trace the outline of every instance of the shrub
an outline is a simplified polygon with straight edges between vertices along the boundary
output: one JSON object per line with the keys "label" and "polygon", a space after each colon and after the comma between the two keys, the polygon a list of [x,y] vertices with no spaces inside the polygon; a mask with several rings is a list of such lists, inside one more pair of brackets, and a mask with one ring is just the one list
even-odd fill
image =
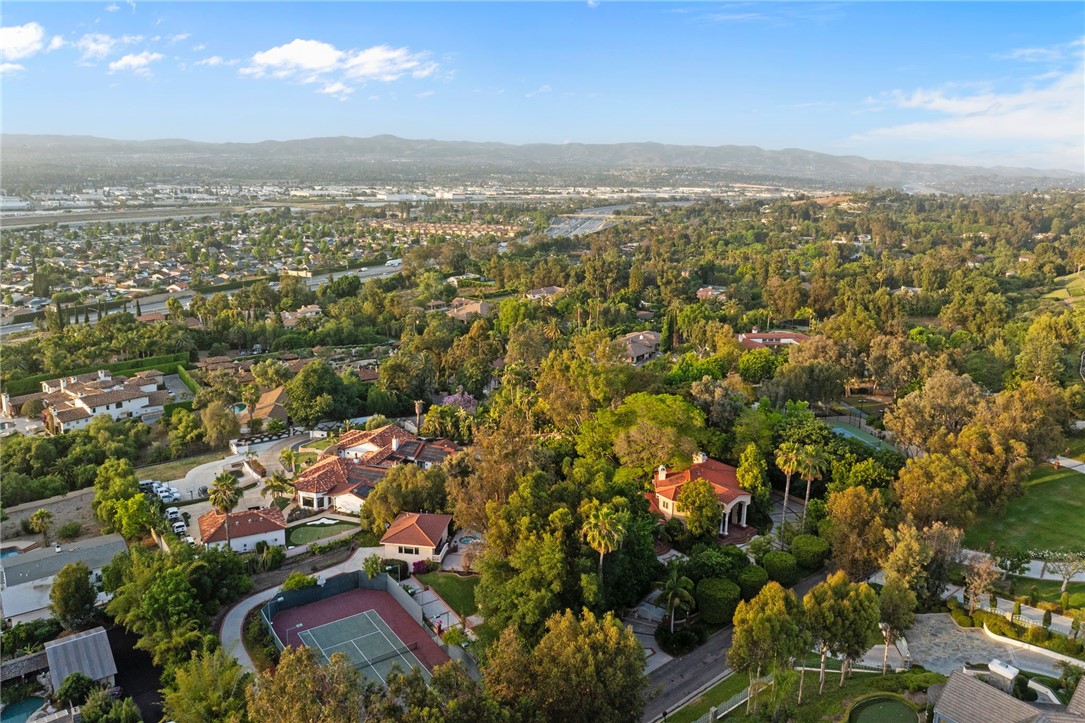
{"label": "shrub", "polygon": [[701,580],[696,586],[695,595],[698,609],[701,613],[701,619],[708,624],[717,625],[728,623],[732,620],[737,605],[741,598],[741,591],[738,585],[726,579],[714,577],[709,577]]}
{"label": "shrub", "polygon": [[48,618],[27,622],[18,622],[12,628],[3,631],[0,637],[0,649],[4,656],[14,655],[25,648],[39,648],[45,643],[58,637],[61,633],[63,628],[60,622],[54,618]]}
{"label": "shrub", "polygon": [[955,597],[951,597],[946,600],[946,604],[947,608],[951,611],[959,609],[960,603]]}
{"label": "shrub", "polygon": [[62,705],[82,706],[92,692],[98,687],[94,680],[79,672],[73,672],[64,679],[53,698]]}
{"label": "shrub", "polygon": [[1039,601],[1033,606],[1039,609],[1045,611],[1057,613],[1062,611],[1058,603],[1047,601]]}
{"label": "shrub", "polygon": [[1042,625],[1045,630],[1050,628],[1052,621],[1052,614],[1050,610],[1045,610],[1042,619]]}
{"label": "shrub", "polygon": [[77,521],[69,521],[58,528],[56,532],[57,537],[62,540],[70,540],[79,536],[81,532],[81,524]]}
{"label": "shrub", "polygon": [[697,647],[700,641],[696,633],[690,629],[678,629],[672,636],[666,623],[656,628],[655,637],[662,650],[668,654],[674,656],[684,655]]}
{"label": "shrub", "polygon": [[315,576],[309,576],[299,571],[295,571],[289,575],[281,587],[283,591],[297,590],[315,586],[317,584],[317,580]]}
{"label": "shrub", "polygon": [[750,565],[749,559],[744,551],[732,545],[721,547],[702,547],[694,551],[690,558],[686,571],[687,576],[695,583],[708,578],[716,578],[735,579],[740,572]]}
{"label": "shrub", "polygon": [[1020,616],[1022,606],[1020,600],[1015,600],[1013,608],[1013,616]]}
{"label": "shrub", "polygon": [[1024,634],[1024,642],[1036,645],[1041,645],[1050,639],[1050,633],[1045,628],[1039,627],[1032,627]]}
{"label": "shrub", "polygon": [[823,567],[829,555],[829,543],[824,539],[810,535],[798,535],[792,539],[790,550],[798,564],[802,567],[815,570]]}
{"label": "shrub", "polygon": [[432,562],[428,560],[419,560],[412,563],[411,570],[413,575],[417,575],[424,574],[431,571]]}
{"label": "shrub", "polygon": [[1049,640],[1040,645],[1045,648],[1061,654],[1077,657],[1081,656],[1083,652],[1083,646],[1081,640],[1073,640],[1060,635],[1052,635]]}
{"label": "shrub", "polygon": [[781,551],[774,551],[767,554],[764,559],[764,566],[770,580],[776,581],[785,587],[789,587],[796,581],[797,573],[797,565],[795,557],[789,553]]}
{"label": "shrub", "polygon": [[972,618],[968,616],[966,612],[958,608],[956,608],[951,610],[950,614],[955,623],[960,627],[965,628],[969,628],[973,626],[973,622]]}
{"label": "shrub", "polygon": [[743,570],[738,577],[738,583],[740,587],[743,599],[749,600],[756,596],[767,583],[769,579],[767,571],[762,567],[755,565],[751,565]]}

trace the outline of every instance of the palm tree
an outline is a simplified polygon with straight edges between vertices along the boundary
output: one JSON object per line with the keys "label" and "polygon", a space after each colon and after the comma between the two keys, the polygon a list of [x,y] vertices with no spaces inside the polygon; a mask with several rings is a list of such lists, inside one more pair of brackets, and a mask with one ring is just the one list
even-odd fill
{"label": "palm tree", "polygon": [[604,554],[617,550],[625,537],[625,523],[622,515],[609,505],[596,503],[592,505],[589,514],[582,527],[582,533],[591,548],[599,552],[599,575],[602,580]]}
{"label": "palm tree", "polygon": [[788,511],[788,502],[792,475],[800,468],[803,453],[800,445],[794,442],[784,442],[777,450],[775,458],[776,463],[780,470],[784,472],[786,480],[783,507],[783,515],[781,527],[785,524]]}
{"label": "palm tree", "polygon": [[48,533],[52,523],[53,515],[49,510],[42,508],[30,515],[28,525],[32,531],[43,535],[43,539],[48,542]]}
{"label": "palm tree", "polygon": [[291,474],[295,474],[298,455],[296,451],[288,447],[283,449],[280,453],[278,460],[283,467],[289,467]]}
{"label": "palm tree", "polygon": [[815,445],[805,445],[802,449],[802,454],[798,470],[801,478],[806,482],[806,488],[801,526],[804,528],[812,481],[816,479],[821,480],[829,465],[829,461],[821,448]]}
{"label": "palm tree", "polygon": [[260,494],[263,496],[270,494],[273,496],[273,500],[276,504],[282,498],[292,496],[294,489],[282,472],[274,472],[265,482]]}
{"label": "palm tree", "polygon": [[683,570],[680,562],[673,558],[668,562],[666,577],[661,581],[656,583],[656,587],[661,590],[665,599],[667,615],[670,619],[670,631],[673,636],[674,630],[674,615],[678,610],[689,611],[694,605],[694,598],[692,593],[694,586],[692,580],[682,574]]}
{"label": "palm tree", "polygon": [[225,516],[224,523],[226,527],[227,547],[230,547],[229,522],[228,514],[239,504],[242,494],[237,478],[228,472],[221,472],[214,479],[209,492],[209,501],[213,508]]}

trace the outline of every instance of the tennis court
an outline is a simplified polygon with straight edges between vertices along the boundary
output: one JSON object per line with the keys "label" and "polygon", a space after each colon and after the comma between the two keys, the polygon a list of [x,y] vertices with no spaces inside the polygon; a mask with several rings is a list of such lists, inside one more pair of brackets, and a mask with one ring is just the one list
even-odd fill
{"label": "tennis court", "polygon": [[876,449],[885,449],[894,450],[895,448],[891,445],[850,424],[840,422],[832,424],[832,430],[842,436],[854,439]]}
{"label": "tennis court", "polygon": [[298,632],[297,637],[307,646],[318,651],[325,664],[335,652],[344,654],[362,674],[375,682],[384,683],[393,666],[398,666],[404,674],[414,667],[419,668],[427,681],[430,677],[429,671],[413,653],[418,647],[418,642],[404,643],[373,609],[358,614]]}

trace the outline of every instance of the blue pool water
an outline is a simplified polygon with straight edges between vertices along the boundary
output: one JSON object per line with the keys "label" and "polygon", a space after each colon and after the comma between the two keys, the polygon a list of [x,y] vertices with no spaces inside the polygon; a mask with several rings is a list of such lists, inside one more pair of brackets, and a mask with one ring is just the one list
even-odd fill
{"label": "blue pool water", "polygon": [[231,406],[231,410],[235,415],[240,414],[246,411],[247,405],[243,403],[236,403]]}
{"label": "blue pool water", "polygon": [[44,699],[37,697],[31,697],[9,705],[4,708],[0,721],[3,723],[25,723],[31,714],[38,710],[44,702]]}
{"label": "blue pool water", "polygon": [[478,540],[479,538],[475,536],[471,535],[467,535],[460,538],[459,542],[463,544],[469,544],[474,542]]}
{"label": "blue pool water", "polygon": [[4,558],[18,554],[20,554],[20,548],[10,547],[6,548],[0,549],[0,558]]}

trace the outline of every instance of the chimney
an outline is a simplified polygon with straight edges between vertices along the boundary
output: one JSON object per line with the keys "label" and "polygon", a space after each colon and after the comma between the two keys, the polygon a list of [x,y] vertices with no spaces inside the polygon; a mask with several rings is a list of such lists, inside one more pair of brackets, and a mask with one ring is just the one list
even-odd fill
{"label": "chimney", "polygon": [[704,464],[707,460],[707,455],[703,451],[699,451],[693,455],[693,464]]}
{"label": "chimney", "polygon": [[399,446],[399,444],[398,437],[393,437],[392,444],[391,443],[392,449],[393,451],[397,451]]}
{"label": "chimney", "polygon": [[657,470],[657,479],[660,481],[665,481],[667,473],[667,469],[666,465],[660,465]]}
{"label": "chimney", "polygon": [[105,381],[111,377],[105,369],[101,369],[97,371],[99,381]]}

